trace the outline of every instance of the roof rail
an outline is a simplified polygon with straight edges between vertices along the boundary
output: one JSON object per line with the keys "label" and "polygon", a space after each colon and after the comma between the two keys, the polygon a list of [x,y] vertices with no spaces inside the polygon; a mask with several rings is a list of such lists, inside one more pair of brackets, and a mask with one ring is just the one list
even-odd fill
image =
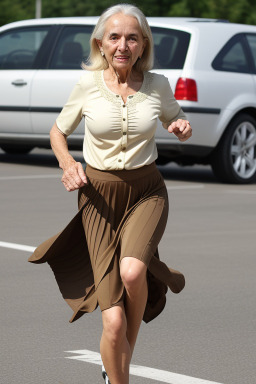
{"label": "roof rail", "polygon": [[229,20],[223,19],[211,19],[197,18],[199,19],[190,20],[190,22],[210,22],[225,23],[229,23]]}

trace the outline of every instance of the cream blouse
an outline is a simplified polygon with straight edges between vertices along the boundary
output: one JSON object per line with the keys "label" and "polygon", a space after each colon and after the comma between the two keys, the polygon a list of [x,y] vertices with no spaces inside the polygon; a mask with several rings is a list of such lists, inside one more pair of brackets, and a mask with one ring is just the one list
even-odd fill
{"label": "cream blouse", "polygon": [[144,72],[144,79],[140,90],[135,94],[128,97],[125,104],[121,96],[111,91],[104,82],[103,71],[87,71],[81,78],[74,88],[67,102],[56,121],[58,127],[67,137],[74,131],[84,116],[85,122],[85,132],[83,148],[83,153],[86,163],[97,169],[106,170],[135,169],[152,163],[157,157],[157,150],[154,137],[157,126],[157,118],[161,119],[163,127],[167,129],[170,123],[179,119],[187,119],[174,97],[167,78],[162,75],[148,72]]}

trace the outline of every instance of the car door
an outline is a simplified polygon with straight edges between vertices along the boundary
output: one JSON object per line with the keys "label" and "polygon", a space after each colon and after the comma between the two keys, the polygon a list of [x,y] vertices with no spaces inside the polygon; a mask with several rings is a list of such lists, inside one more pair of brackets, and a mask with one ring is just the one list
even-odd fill
{"label": "car door", "polygon": [[[31,115],[33,131],[37,134],[48,134],[58,115],[68,98],[74,86],[79,79],[83,72],[81,65],[88,57],[90,50],[90,37],[92,32],[93,26],[81,25],[64,25],[61,29],[54,51],[50,58],[47,68],[42,70],[38,70],[34,78],[31,91]],[[81,140],[84,132],[82,121],[72,136],[71,140]]]}
{"label": "car door", "polygon": [[48,32],[49,27],[20,27],[4,30],[0,35],[0,126],[0,134],[21,133],[26,134],[32,132],[32,127],[29,113],[30,105],[30,96],[32,81],[36,71],[35,65],[38,52]]}

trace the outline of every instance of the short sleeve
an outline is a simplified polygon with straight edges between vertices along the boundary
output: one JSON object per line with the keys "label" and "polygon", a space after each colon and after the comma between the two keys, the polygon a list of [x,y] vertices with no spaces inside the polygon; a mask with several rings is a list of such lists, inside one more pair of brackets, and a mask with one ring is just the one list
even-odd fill
{"label": "short sleeve", "polygon": [[162,77],[160,93],[161,109],[161,113],[159,116],[160,121],[161,121],[164,128],[167,129],[170,124],[175,121],[179,119],[187,119],[186,116],[182,110],[180,106],[174,97],[173,93],[168,80],[165,76],[160,76]]}
{"label": "short sleeve", "polygon": [[56,121],[57,126],[61,132],[68,136],[76,129],[82,119],[83,115],[84,94],[84,90],[80,80],[75,86],[72,91],[67,102],[63,108]]}

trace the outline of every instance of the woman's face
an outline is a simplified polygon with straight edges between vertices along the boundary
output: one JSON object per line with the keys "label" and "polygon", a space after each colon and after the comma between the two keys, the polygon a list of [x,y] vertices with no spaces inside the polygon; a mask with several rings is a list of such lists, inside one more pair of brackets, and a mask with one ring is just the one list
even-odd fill
{"label": "woman's face", "polygon": [[121,14],[117,14],[110,17],[105,24],[105,32],[102,41],[98,40],[97,42],[100,49],[104,52],[107,63],[116,70],[130,70],[136,62],[138,58],[142,56],[146,41],[143,37],[140,26],[136,18],[128,15]]}

